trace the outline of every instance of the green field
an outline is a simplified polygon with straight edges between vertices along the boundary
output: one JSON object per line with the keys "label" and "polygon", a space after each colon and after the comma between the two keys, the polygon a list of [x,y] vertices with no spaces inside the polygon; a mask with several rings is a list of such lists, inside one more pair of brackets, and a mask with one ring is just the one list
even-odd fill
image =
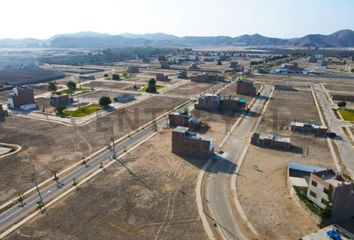
{"label": "green field", "polygon": [[65,110],[63,112],[64,115],[72,117],[81,117],[86,116],[95,112],[99,111],[101,108],[102,107],[98,104],[90,104],[84,107],[80,107],[76,110],[75,111]]}
{"label": "green field", "polygon": [[345,121],[350,121],[354,122],[354,109],[342,109],[340,110],[339,111],[339,112]]}
{"label": "green field", "polygon": [[[146,92],[146,91],[148,87],[147,85],[143,87],[138,90],[140,92]],[[165,85],[161,85],[157,84],[156,87],[157,92],[160,88],[161,89],[165,87]]]}
{"label": "green field", "polygon": [[70,94],[72,94],[76,92],[85,92],[90,90],[87,88],[77,88],[76,91],[72,91],[69,89],[64,89],[56,92],[57,95]]}

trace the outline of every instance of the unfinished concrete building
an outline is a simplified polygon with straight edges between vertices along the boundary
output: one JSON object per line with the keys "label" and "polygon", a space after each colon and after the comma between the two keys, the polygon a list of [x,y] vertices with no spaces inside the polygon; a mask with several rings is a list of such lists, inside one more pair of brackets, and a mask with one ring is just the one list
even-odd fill
{"label": "unfinished concrete building", "polygon": [[327,170],[316,172],[311,173],[306,197],[322,209],[329,207],[331,210],[331,221],[339,221],[346,218],[354,216],[354,184],[352,181],[346,180],[340,175],[335,173],[332,169],[327,169]]}
{"label": "unfinished concrete building", "polygon": [[264,133],[262,133],[254,132],[251,138],[251,142],[254,146],[255,145],[262,147],[270,148],[282,150],[289,150],[291,146],[290,142],[290,138],[286,137],[279,136],[274,134]]}
{"label": "unfinished concrete building", "polygon": [[135,73],[139,73],[139,67],[134,65],[130,65],[129,67],[128,65],[127,72],[128,73],[132,73],[130,74]]}
{"label": "unfinished concrete building", "polygon": [[225,80],[224,77],[224,76],[214,73],[207,73],[203,72],[205,73],[198,73],[192,76],[191,77],[191,81],[196,82],[221,82]]}
{"label": "unfinished concrete building", "polygon": [[208,159],[214,155],[214,148],[212,139],[207,138],[189,130],[189,128],[179,126],[172,130],[172,152],[179,155],[204,159]]}
{"label": "unfinished concrete building", "polygon": [[326,136],[328,131],[328,128],[324,126],[317,125],[312,123],[294,122],[292,122],[290,127],[291,131],[306,134],[311,134],[319,136]]}
{"label": "unfinished concrete building", "polygon": [[257,92],[256,88],[253,83],[253,82],[241,80],[239,80],[237,81],[236,92],[238,94],[250,96],[255,96]]}
{"label": "unfinished concrete building", "polygon": [[183,70],[184,71],[178,71],[176,74],[177,78],[182,79],[187,79],[187,71]]}
{"label": "unfinished concrete building", "polygon": [[24,108],[24,110],[28,108],[36,108],[33,89],[26,87],[16,87],[14,88],[13,89],[13,93],[9,94],[7,101],[7,104],[9,108]]}
{"label": "unfinished concrete building", "polygon": [[169,114],[169,122],[171,126],[178,126],[187,127],[194,130],[199,129],[202,125],[200,120],[198,119],[193,118],[191,114],[188,113],[188,111],[183,111],[179,112],[174,112]]}
{"label": "unfinished concrete building", "polygon": [[167,77],[169,76],[162,73],[157,73],[156,76],[156,81],[165,82],[170,81],[169,77]]}

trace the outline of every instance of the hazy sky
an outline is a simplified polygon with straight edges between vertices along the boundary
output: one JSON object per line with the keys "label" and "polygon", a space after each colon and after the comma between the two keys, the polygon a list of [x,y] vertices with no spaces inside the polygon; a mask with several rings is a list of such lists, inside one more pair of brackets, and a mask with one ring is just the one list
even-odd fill
{"label": "hazy sky", "polygon": [[354,29],[354,0],[114,0],[0,0],[0,38],[21,38],[25,37],[48,38],[55,34],[62,33],[70,33],[82,31],[94,31],[102,33],[118,34],[126,32],[135,33],[147,33],[164,32],[180,36],[189,35],[222,35],[237,36],[243,34],[259,33],[268,36],[288,38],[301,36],[310,33],[331,33],[340,29]]}

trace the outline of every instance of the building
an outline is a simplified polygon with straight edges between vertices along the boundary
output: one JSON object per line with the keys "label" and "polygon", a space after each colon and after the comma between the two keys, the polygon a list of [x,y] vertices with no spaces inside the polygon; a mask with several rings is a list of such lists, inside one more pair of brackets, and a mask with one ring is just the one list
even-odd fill
{"label": "building", "polygon": [[251,142],[254,146],[255,145],[262,147],[272,148],[282,150],[289,150],[291,146],[290,142],[290,138],[286,137],[284,137],[272,134],[264,133],[262,133],[254,132],[251,138]]}
{"label": "building", "polygon": [[178,71],[176,74],[177,78],[182,79],[187,79],[188,78],[187,75],[187,71]]}
{"label": "building", "polygon": [[255,86],[254,86],[253,82],[241,80],[239,80],[237,81],[236,92],[238,94],[251,96],[255,96],[257,91]]}
{"label": "building", "polygon": [[169,114],[169,122],[171,126],[177,126],[188,127],[191,129],[199,129],[202,125],[200,120],[198,119],[193,118],[191,114],[188,114],[188,111],[183,111],[179,112],[174,112]]}
{"label": "building", "polygon": [[4,111],[2,104],[0,104],[0,119],[2,119],[6,117],[7,115],[8,117],[8,113],[5,109]]}
{"label": "building", "polygon": [[328,131],[328,129],[327,127],[314,124],[310,123],[296,122],[292,122],[290,127],[291,131],[295,132],[299,132],[305,134],[312,134],[320,136],[326,136]]}
{"label": "building", "polygon": [[14,89],[13,87],[13,91],[14,92],[9,95],[7,100],[7,104],[9,108],[24,108],[22,109],[27,110],[30,108],[36,108],[36,106],[34,98],[34,94],[33,89],[26,87],[15,87]]}
{"label": "building", "polygon": [[157,73],[156,76],[156,81],[166,82],[171,80],[167,77],[169,76],[162,73]]}
{"label": "building", "polygon": [[310,173],[310,176],[307,193],[307,198],[312,202],[322,209],[326,209],[328,206],[331,210],[331,220],[338,221],[350,217],[354,216],[354,182],[346,180],[341,175],[337,174],[331,169],[325,169],[327,170]]}
{"label": "building", "polygon": [[233,111],[245,109],[247,102],[247,101],[243,99],[228,97],[230,98],[224,98],[217,95],[209,94],[207,94],[202,96],[198,97],[197,102],[195,105],[196,110],[197,109],[214,111],[212,110],[235,110]]}
{"label": "building", "polygon": [[179,126],[172,130],[172,152],[176,154],[191,157],[206,159],[208,159],[214,155],[214,149],[213,142],[211,139],[201,136],[198,134],[189,130],[189,128]]}
{"label": "building", "polygon": [[169,69],[170,67],[169,61],[165,60],[159,60],[160,67],[163,69]]}
{"label": "building", "polygon": [[70,98],[69,95],[65,94],[61,95],[52,95],[50,99],[50,104],[55,107],[62,106],[71,105],[69,104],[73,103],[73,98]]}
{"label": "building", "polygon": [[285,63],[281,64],[281,68],[284,69],[286,69],[290,71],[290,70],[293,71],[298,70],[298,63],[294,62],[295,63]]}
{"label": "building", "polygon": [[219,82],[224,81],[224,76],[223,76],[216,74],[207,73],[203,72],[205,73],[198,73],[191,76],[191,81],[198,82]]}
{"label": "building", "polygon": [[332,99],[338,101],[347,101],[354,102],[354,95],[332,95]]}
{"label": "building", "polygon": [[334,236],[332,235],[340,236],[339,240],[349,240],[354,239],[354,234],[351,233],[345,229],[337,225],[329,225],[331,226],[327,226],[317,231],[318,232],[311,233],[307,235],[302,237],[301,240],[332,240],[336,238],[329,237],[331,236],[329,235]]}
{"label": "building", "polygon": [[125,93],[123,94],[122,94],[116,97],[114,97],[114,101],[116,102],[123,103],[131,102],[131,101],[135,100],[135,96],[133,94],[129,94]]}
{"label": "building", "polygon": [[134,65],[130,65],[129,67],[128,65],[127,72],[128,73],[139,73],[139,67]]}

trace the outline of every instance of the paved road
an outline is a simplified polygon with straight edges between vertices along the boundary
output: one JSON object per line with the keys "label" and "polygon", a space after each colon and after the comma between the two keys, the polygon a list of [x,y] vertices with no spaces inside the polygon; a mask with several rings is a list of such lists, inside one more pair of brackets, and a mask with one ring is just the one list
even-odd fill
{"label": "paved road", "polygon": [[[75,168],[70,172],[64,176],[61,176],[58,184],[54,182],[45,187],[40,189],[41,195],[43,199],[44,203],[48,202],[61,194],[71,187],[73,186],[73,178],[76,178],[78,182],[89,175],[100,167],[101,163],[105,164],[111,161],[112,151],[106,150],[92,160],[86,165],[81,165],[77,168]],[[38,194],[34,194],[24,199],[24,206],[20,206],[19,203],[0,213],[0,233],[19,221],[32,212],[38,207],[37,202],[40,201]],[[155,130],[154,124],[151,125],[137,132],[119,143],[115,145],[116,152],[118,156],[124,152],[124,150],[136,145],[153,134]],[[159,128],[168,125],[168,118],[164,117],[157,121],[156,123]],[[214,92],[221,88],[226,84],[218,84],[209,89],[207,92]],[[187,106],[181,107],[190,109],[193,108],[194,103],[190,102]]]}
{"label": "paved road", "polygon": [[336,107],[331,105],[326,96],[324,90],[321,86],[316,84],[314,87],[315,92],[318,99],[319,104],[322,108],[324,115],[324,117],[329,125],[329,130],[336,133],[340,137],[334,140],[337,145],[340,153],[340,158],[347,168],[347,169],[351,174],[354,178],[354,149],[350,141],[347,136],[343,131],[342,127],[346,126],[350,126],[353,124],[337,119],[337,118],[332,110],[332,107]]}
{"label": "paved road", "polygon": [[260,97],[257,98],[253,106],[249,115],[244,116],[244,119],[241,123],[232,133],[222,148],[225,153],[218,155],[217,159],[207,170],[210,174],[206,181],[207,208],[206,212],[209,211],[209,215],[213,218],[218,225],[219,230],[223,239],[247,239],[240,230],[234,216],[233,211],[234,211],[232,205],[234,205],[233,200],[227,197],[230,196],[230,178],[235,172],[239,158],[246,145],[249,140],[249,136],[253,127],[262,111],[265,102],[271,91],[271,87],[267,86],[263,90]]}

